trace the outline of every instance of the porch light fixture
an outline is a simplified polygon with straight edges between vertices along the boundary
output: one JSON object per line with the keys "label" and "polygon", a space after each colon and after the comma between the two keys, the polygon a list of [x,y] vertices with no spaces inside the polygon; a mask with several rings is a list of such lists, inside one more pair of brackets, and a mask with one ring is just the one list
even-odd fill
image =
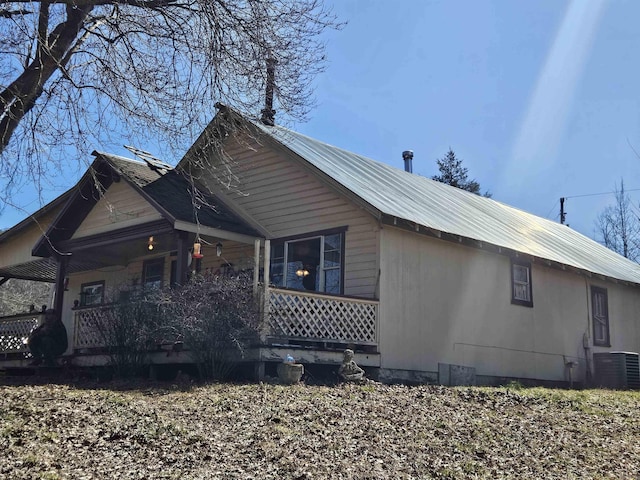
{"label": "porch light fixture", "polygon": [[222,254],[222,250],[223,246],[221,242],[218,242],[216,245],[216,254],[219,258]]}
{"label": "porch light fixture", "polygon": [[149,251],[151,251],[153,250],[156,243],[153,236],[150,236],[148,239],[148,245],[147,247]]}
{"label": "porch light fixture", "polygon": [[196,259],[200,259],[204,256],[201,252],[201,244],[199,240],[199,239],[194,243],[193,248],[193,252],[192,257]]}
{"label": "porch light fixture", "polygon": [[301,268],[296,271],[296,275],[299,277],[304,277],[308,276],[310,272],[305,268]]}

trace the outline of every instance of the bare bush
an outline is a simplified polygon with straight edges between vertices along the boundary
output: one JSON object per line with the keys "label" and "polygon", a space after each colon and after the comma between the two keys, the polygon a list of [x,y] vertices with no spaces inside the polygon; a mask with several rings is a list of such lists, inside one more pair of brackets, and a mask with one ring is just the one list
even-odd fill
{"label": "bare bush", "polygon": [[94,323],[109,356],[109,363],[117,377],[129,377],[141,375],[149,362],[149,353],[156,349],[157,339],[162,331],[166,329],[165,319],[159,306],[162,297],[160,291],[153,291],[146,294],[122,299],[115,303],[109,308],[103,310],[101,316]]}
{"label": "bare bush", "polygon": [[196,275],[183,287],[169,291],[170,303],[164,307],[165,314],[173,319],[174,330],[179,331],[184,343],[184,348],[189,351],[198,368],[201,378],[225,379],[235,366],[233,359],[244,355],[247,347],[258,340],[259,310],[253,295],[251,277],[244,274],[230,276]]}
{"label": "bare bush", "polygon": [[258,337],[259,309],[254,300],[250,275],[241,274],[233,276],[195,275],[183,286],[177,288],[153,289],[123,296],[116,292],[115,297],[125,298],[114,303],[113,307],[104,310],[101,320],[96,321],[96,327],[106,347],[115,375],[124,377],[142,374],[150,360],[149,354],[172,342],[174,348],[180,346],[180,351],[186,350],[198,368],[200,377],[204,379],[225,379],[234,368],[235,362]]}

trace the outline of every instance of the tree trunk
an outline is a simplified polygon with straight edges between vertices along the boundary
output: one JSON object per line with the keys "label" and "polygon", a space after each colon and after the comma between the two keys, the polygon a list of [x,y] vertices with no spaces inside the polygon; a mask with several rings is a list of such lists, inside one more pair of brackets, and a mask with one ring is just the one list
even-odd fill
{"label": "tree trunk", "polygon": [[23,117],[33,108],[36,102],[43,92],[46,83],[56,71],[64,67],[65,58],[70,49],[74,47],[79,34],[89,13],[93,7],[76,8],[72,6],[66,6],[67,17],[66,21],[57,25],[49,36],[47,30],[49,18],[49,2],[41,2],[38,25],[39,37],[35,56],[33,60],[19,77],[0,93],[0,102],[3,106],[3,111],[0,117],[0,155],[9,143],[12,136]]}

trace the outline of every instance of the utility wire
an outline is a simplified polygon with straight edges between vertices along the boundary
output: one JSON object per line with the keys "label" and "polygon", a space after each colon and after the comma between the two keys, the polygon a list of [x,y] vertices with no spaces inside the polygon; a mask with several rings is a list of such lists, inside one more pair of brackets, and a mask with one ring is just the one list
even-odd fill
{"label": "utility wire", "polygon": [[[594,193],[569,196],[565,196],[564,198],[567,199],[585,197],[597,196],[608,195],[618,193],[615,191],[610,191],[608,192]],[[631,192],[640,191],[640,187],[635,189],[626,189],[623,191],[627,192]]]}

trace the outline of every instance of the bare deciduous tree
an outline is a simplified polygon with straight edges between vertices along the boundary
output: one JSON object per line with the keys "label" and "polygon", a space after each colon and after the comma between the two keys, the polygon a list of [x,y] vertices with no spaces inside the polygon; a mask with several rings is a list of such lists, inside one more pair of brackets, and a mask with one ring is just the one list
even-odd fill
{"label": "bare deciduous tree", "polygon": [[49,302],[52,288],[52,284],[25,280],[11,279],[0,286],[0,315],[11,315],[30,311],[31,306],[38,311],[41,311],[41,307]]}
{"label": "bare deciduous tree", "polygon": [[274,59],[277,65],[274,95],[279,109],[292,119],[303,119],[312,104],[311,81],[324,67],[324,45],[320,36],[325,30],[340,27],[334,15],[317,0],[57,0],[43,1],[0,1],[0,182],[5,199],[25,182],[34,182],[40,186],[53,165],[58,167],[70,158],[84,158],[94,147],[108,148],[113,140],[146,143],[158,139],[172,151],[182,151],[213,115],[215,102],[221,101],[242,112],[255,114],[260,111],[265,88],[267,59]]}
{"label": "bare deciduous tree", "polygon": [[596,233],[598,240],[605,246],[629,259],[637,262],[640,257],[640,222],[637,215],[633,210],[633,206],[629,197],[625,192],[623,179],[621,179],[619,189],[616,185],[615,194],[615,200],[614,204],[606,207],[598,216],[595,223]]}

